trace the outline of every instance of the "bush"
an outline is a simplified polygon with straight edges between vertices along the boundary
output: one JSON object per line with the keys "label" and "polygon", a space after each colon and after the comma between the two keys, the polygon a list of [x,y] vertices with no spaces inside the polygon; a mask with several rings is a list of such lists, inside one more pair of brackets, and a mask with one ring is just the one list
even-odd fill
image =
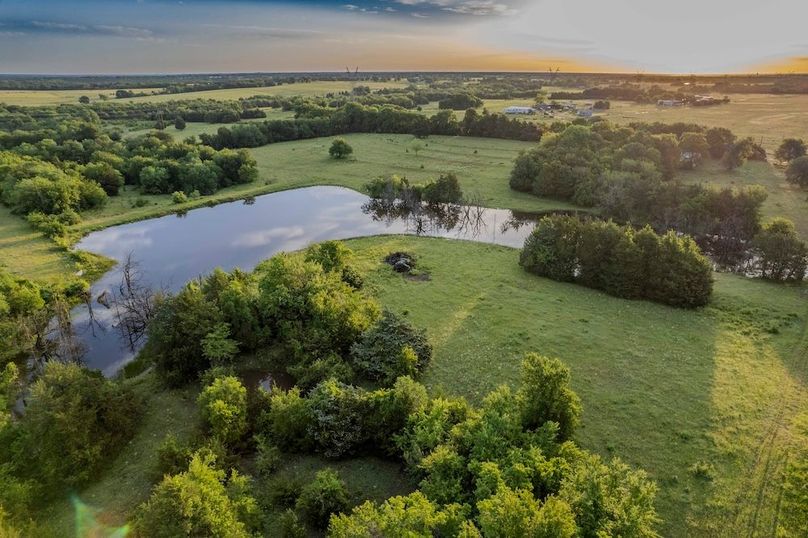
{"label": "bush", "polygon": [[309,431],[312,426],[312,415],[308,400],[302,397],[299,388],[295,387],[288,391],[274,390],[271,393],[269,409],[261,419],[267,426],[269,439],[283,449],[297,451],[305,451],[311,447],[312,443]]}
{"label": "bush", "polygon": [[243,491],[243,479],[234,472],[228,482],[225,478],[225,473],[213,467],[215,460],[198,454],[193,457],[186,472],[166,477],[153,491],[148,501],[138,509],[134,523],[135,530],[140,536],[173,538],[179,536],[218,536],[232,538],[249,537],[250,530],[245,522],[257,508],[256,502]]}
{"label": "bush", "polygon": [[348,508],[349,504],[347,491],[344,483],[336,472],[330,469],[325,469],[317,472],[314,480],[303,488],[296,504],[296,510],[301,513],[306,520],[318,529],[324,529],[328,526],[330,515],[342,512]]}
{"label": "bush", "polygon": [[451,172],[446,174],[441,174],[437,181],[429,182],[425,187],[423,193],[423,200],[428,203],[433,204],[445,203],[446,204],[454,204],[459,203],[463,200],[463,195],[457,176]]}
{"label": "bush", "polygon": [[691,308],[702,306],[708,302],[712,289],[712,266],[689,236],[679,237],[671,231],[661,237],[648,227],[635,232],[631,227],[617,227],[613,224],[599,221],[583,221],[574,217],[554,216],[541,219],[527,240],[520,256],[520,265],[527,271],[559,281],[576,282],[624,298],[642,298],[679,307]]}
{"label": "bush", "polygon": [[247,429],[247,393],[246,389],[237,378],[230,376],[216,378],[213,383],[204,388],[198,398],[201,414],[208,426],[214,438],[227,445],[235,445],[242,439]]}
{"label": "bush", "polygon": [[34,477],[46,491],[55,492],[63,486],[78,487],[92,480],[104,464],[122,448],[134,433],[142,411],[141,401],[130,390],[104,378],[99,372],[87,370],[75,364],[48,362],[41,376],[32,386],[24,419],[19,423],[20,433],[14,449],[25,466],[23,475]]}
{"label": "bush", "polygon": [[180,191],[176,191],[172,193],[172,202],[175,204],[182,204],[188,202],[188,197],[184,192]]}
{"label": "bush", "polygon": [[364,393],[361,389],[340,383],[332,379],[323,382],[313,389],[307,400],[310,407],[311,419],[309,431],[320,452],[328,458],[339,458],[355,454],[368,439],[370,426],[367,420],[369,409]]}
{"label": "bush", "polygon": [[579,421],[581,413],[581,405],[580,400],[570,387],[570,370],[558,360],[549,358],[533,353],[528,353],[522,361],[522,376],[518,396],[521,400],[523,428],[533,430],[551,421],[558,424],[558,437],[560,441],[570,439]]}
{"label": "bush", "polygon": [[753,239],[752,246],[754,254],[754,269],[762,278],[779,281],[800,281],[805,277],[808,264],[808,246],[798,238],[793,223],[786,219],[778,218],[765,225],[762,231]]}
{"label": "bush", "polygon": [[786,170],[786,178],[789,182],[804,188],[808,188],[808,156],[800,156],[791,161]]}
{"label": "bush", "polygon": [[423,330],[416,329],[403,319],[389,311],[385,311],[379,321],[361,336],[359,340],[351,349],[352,363],[358,371],[369,378],[391,384],[397,377],[406,375],[413,376],[423,371],[431,360],[432,349]]}
{"label": "bush", "polygon": [[159,445],[157,451],[157,463],[156,474],[161,479],[167,475],[171,475],[178,474],[186,470],[193,456],[193,451],[190,446],[180,443],[173,434],[168,434]]}
{"label": "bush", "polygon": [[329,154],[332,158],[337,159],[344,159],[353,153],[353,148],[342,138],[334,139],[329,149]]}
{"label": "bush", "polygon": [[157,301],[154,314],[148,325],[148,340],[144,351],[154,362],[163,379],[171,386],[179,386],[198,379],[199,375],[211,366],[210,361],[204,354],[203,344],[205,337],[215,330],[220,322],[220,312],[213,303],[206,300],[199,286],[195,283],[189,283],[176,296],[167,296]]}
{"label": "bush", "polygon": [[782,162],[789,162],[793,160],[806,155],[807,150],[805,142],[801,139],[791,138],[786,138],[781,144],[775,152],[775,157]]}

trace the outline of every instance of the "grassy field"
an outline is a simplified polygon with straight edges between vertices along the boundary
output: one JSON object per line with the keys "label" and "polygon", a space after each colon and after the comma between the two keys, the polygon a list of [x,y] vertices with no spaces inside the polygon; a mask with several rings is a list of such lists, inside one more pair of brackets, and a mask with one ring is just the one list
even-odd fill
{"label": "grassy field", "polygon": [[[89,89],[87,90],[0,90],[0,103],[11,105],[33,106],[44,105],[78,104],[80,96],[87,96],[93,101],[100,101],[99,95],[102,94],[114,100],[116,89]],[[149,88],[147,89],[137,89],[132,91],[141,92],[146,92],[159,91],[159,88]]]}
{"label": "grassy field", "polygon": [[728,186],[733,187],[738,187],[756,184],[763,186],[768,193],[768,197],[763,206],[764,221],[776,216],[783,216],[793,221],[799,234],[804,240],[808,240],[808,191],[799,188],[787,182],[782,170],[764,162],[748,162],[743,166],[731,172],[727,171],[716,162],[707,162],[702,168],[692,171],[682,172],[680,176],[682,180],[692,182],[699,182],[720,187]]}
{"label": "grassy field", "polygon": [[[197,136],[204,133],[209,134],[215,134],[220,127],[231,127],[244,123],[291,119],[295,116],[293,111],[284,111],[280,109],[267,108],[263,108],[267,116],[264,118],[246,119],[236,123],[216,123],[194,122],[187,122],[185,130],[177,130],[172,123],[162,132],[170,134],[177,139],[181,140],[190,136]],[[151,126],[144,128],[137,128],[126,132],[124,136],[127,138],[149,133],[154,130]]]}
{"label": "grassy field", "polygon": [[78,232],[101,228],[124,222],[148,218],[213,202],[237,199],[292,188],[315,185],[338,185],[360,190],[370,180],[379,176],[399,173],[417,182],[436,177],[442,172],[456,172],[465,194],[478,195],[484,206],[531,211],[573,208],[569,204],[540,198],[511,190],[507,183],[513,160],[521,150],[531,147],[531,143],[478,138],[433,136],[423,141],[425,147],[416,155],[410,148],[415,137],[407,135],[387,135],[359,134],[344,136],[355,150],[351,159],[336,161],[327,155],[332,138],[324,138],[274,144],[252,150],[259,164],[260,175],[258,181],[221,190],[215,194],[181,205],[173,204],[170,196],[147,196],[151,204],[137,209],[131,206],[141,195],[130,187],[117,197],[112,197],[104,209],[83,214],[83,221],[73,229]]}
{"label": "grassy field", "polygon": [[[173,94],[158,94],[119,100],[123,102],[162,102],[175,100],[204,99],[235,100],[257,95],[294,96],[317,96],[345,91],[351,91],[353,87],[360,85],[367,86],[373,89],[404,87],[408,85],[408,81],[373,82],[356,81],[312,81],[314,82],[289,84],[267,87],[237,88]],[[115,89],[95,90],[0,90],[0,103],[31,106],[40,105],[77,104],[79,97],[86,95],[93,101],[99,101],[99,94],[103,94],[114,100]],[[158,92],[161,88],[133,89],[135,93],[143,92]]]}
{"label": "grassy field", "polygon": [[[662,536],[770,536],[779,492],[777,477],[785,457],[794,446],[808,447],[808,389],[804,383],[808,372],[808,290],[716,274],[715,297],[707,308],[690,312],[651,303],[618,299],[576,285],[560,283],[526,274],[517,266],[518,250],[464,242],[417,238],[387,237],[353,240],[348,245],[355,250],[368,287],[388,307],[407,316],[417,326],[426,327],[436,355],[422,379],[430,389],[463,395],[476,402],[498,384],[517,381],[520,356],[530,350],[561,358],[572,370],[573,387],[583,399],[583,423],[576,437],[583,446],[607,457],[618,456],[631,464],[645,468],[659,484],[658,508],[663,519]],[[392,272],[381,260],[388,253],[402,249],[418,256],[418,269],[430,275],[428,281],[412,281]],[[713,466],[710,479],[699,478],[689,469],[699,461]]]}
{"label": "grassy field", "polygon": [[29,278],[47,282],[56,282],[75,271],[74,265],[66,252],[49,239],[43,236],[32,228],[27,221],[11,213],[8,207],[0,205],[0,266],[6,267],[12,272]]}
{"label": "grassy field", "polygon": [[[611,101],[611,109],[595,114],[617,124],[627,124],[633,122],[662,122],[666,123],[685,122],[727,128],[740,137],[752,137],[772,154],[786,136],[808,139],[808,95],[758,95],[732,94],[730,104],[707,107],[677,107],[673,108],[659,107],[653,104],[641,104],[625,101]],[[531,104],[529,99],[486,100],[483,106],[491,112],[502,112],[506,107],[514,105],[527,106]],[[535,122],[569,121],[577,117],[569,113],[559,113],[554,119],[539,115],[525,118]],[[576,105],[583,106],[594,101],[573,101]]]}

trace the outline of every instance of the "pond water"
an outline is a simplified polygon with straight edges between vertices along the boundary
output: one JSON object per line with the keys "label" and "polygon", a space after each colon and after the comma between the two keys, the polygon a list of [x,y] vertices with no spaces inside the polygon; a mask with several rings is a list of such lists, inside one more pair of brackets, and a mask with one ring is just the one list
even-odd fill
{"label": "pond water", "polygon": [[317,242],[355,237],[389,234],[408,234],[472,240],[520,248],[531,229],[532,216],[514,215],[511,211],[457,206],[417,215],[381,204],[353,190],[337,187],[311,187],[264,195],[248,201],[239,201],[191,211],[183,215],[173,215],[113,227],[90,234],[77,244],[77,248],[106,256],[120,263],[94,284],[91,291],[91,308],[86,305],[76,307],[72,313],[74,331],[84,350],[83,360],[86,365],[112,375],[135,356],[136,350],[125,343],[115,325],[113,310],[105,307],[96,300],[104,293],[113,294],[120,288],[123,262],[130,256],[136,262],[142,285],[174,291],[180,289],[187,281],[206,274],[215,268],[251,270],[257,263],[281,251],[295,251]]}

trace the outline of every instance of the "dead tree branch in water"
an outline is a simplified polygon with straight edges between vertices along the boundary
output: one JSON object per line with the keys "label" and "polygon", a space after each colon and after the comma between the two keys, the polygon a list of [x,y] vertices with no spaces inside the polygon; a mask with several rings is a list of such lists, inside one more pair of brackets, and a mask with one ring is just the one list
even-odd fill
{"label": "dead tree branch in water", "polygon": [[122,274],[117,293],[113,292],[110,303],[116,321],[115,325],[124,341],[133,352],[139,342],[145,336],[148,323],[155,313],[155,293],[153,289],[143,283],[143,274],[130,253],[122,268]]}

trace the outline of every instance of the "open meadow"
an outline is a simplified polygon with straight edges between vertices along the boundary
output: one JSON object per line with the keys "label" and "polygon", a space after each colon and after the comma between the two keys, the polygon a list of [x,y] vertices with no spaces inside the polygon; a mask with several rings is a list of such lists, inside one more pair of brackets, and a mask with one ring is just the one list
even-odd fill
{"label": "open meadow", "polygon": [[[584,447],[646,469],[660,485],[658,500],[663,536],[715,536],[766,535],[775,522],[779,491],[777,481],[783,465],[795,448],[808,449],[808,295],[804,288],[778,285],[717,273],[713,301],[704,309],[689,311],[646,302],[617,299],[589,289],[532,276],[518,267],[518,250],[466,242],[415,238],[392,237],[359,239],[347,243],[356,252],[370,290],[388,307],[404,315],[417,326],[426,327],[436,354],[422,381],[434,392],[462,395],[475,402],[499,384],[516,382],[521,354],[531,351],[557,357],[571,368],[573,388],[583,399],[583,424],[576,437]],[[409,279],[391,271],[381,259],[394,250],[415,254],[419,273],[429,278]],[[700,462],[711,468],[708,478],[693,471]]]}

